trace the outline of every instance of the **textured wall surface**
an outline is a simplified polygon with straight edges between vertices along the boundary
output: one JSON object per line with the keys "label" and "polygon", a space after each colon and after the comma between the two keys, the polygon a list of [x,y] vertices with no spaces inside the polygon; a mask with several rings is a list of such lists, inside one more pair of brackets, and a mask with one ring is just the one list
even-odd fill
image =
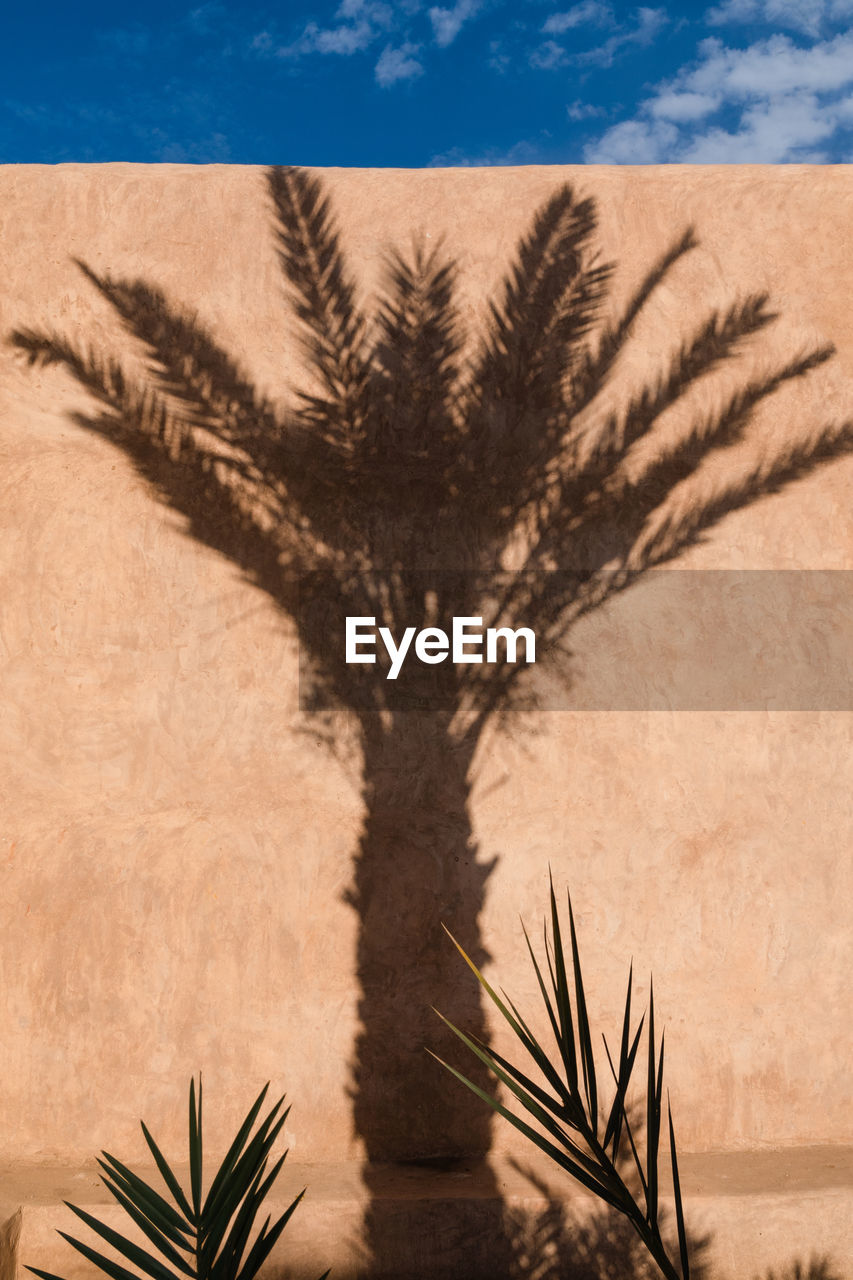
{"label": "textured wall surface", "polygon": [[[295,1159],[313,1162],[357,1157],[348,1087],[359,1000],[354,974],[357,917],[345,900],[362,812],[358,754],[328,750],[326,727],[297,709],[297,647],[293,626],[217,552],[199,545],[151,493],[120,451],[74,424],[87,396],[62,369],[31,370],[6,342],[0,348],[0,991],[0,1158],[82,1160],[104,1146],[128,1159],[141,1154],[140,1115],[167,1146],[183,1148],[185,1081],[204,1070],[211,1150],[224,1140],[259,1085],[269,1078],[294,1101],[286,1133]],[[602,1028],[616,1030],[629,958],[641,978],[653,969],[681,1144],[689,1152],[853,1141],[850,1064],[851,714],[847,710],[565,710],[526,714],[488,731],[474,759],[472,810],[481,859],[497,858],[480,923],[494,973],[517,1000],[536,1001],[517,918],[536,924],[545,905],[548,867],[573,890],[591,1000]],[[742,451],[756,457],[853,415],[853,257],[849,250],[853,169],[781,167],[324,172],[360,290],[371,295],[388,244],[443,237],[459,268],[463,318],[475,328],[535,208],[566,178],[598,199],[602,253],[615,260],[614,307],[685,224],[694,223],[700,243],[655,293],[607,393],[612,403],[655,375],[708,309],[766,289],[780,316],[714,385],[723,388],[815,344],[834,342],[836,357],[765,404]],[[114,313],[74,265],[150,282],[197,315],[269,395],[286,403],[302,369],[296,323],[283,297],[262,170],[111,165],[0,170],[0,335],[24,326],[53,329],[105,353],[132,353]],[[680,562],[689,569],[781,570],[853,570],[853,462],[846,458],[726,519]],[[638,662],[632,625],[642,584],[574,638],[578,707],[598,664]],[[652,620],[647,651],[678,645],[678,626]],[[774,650],[772,617],[757,640]],[[715,664],[713,625],[705,637],[708,665]],[[722,392],[699,390],[697,408]]]}

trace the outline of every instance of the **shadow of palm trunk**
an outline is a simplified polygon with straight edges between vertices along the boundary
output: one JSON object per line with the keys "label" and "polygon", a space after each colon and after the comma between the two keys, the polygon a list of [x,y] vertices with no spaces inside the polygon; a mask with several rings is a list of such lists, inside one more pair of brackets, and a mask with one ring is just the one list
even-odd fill
{"label": "shadow of palm trunk", "polygon": [[439,713],[397,713],[390,726],[372,725],[365,736],[364,781],[365,816],[357,855],[351,903],[359,913],[358,973],[361,1023],[353,1070],[355,1127],[370,1160],[395,1161],[484,1155],[488,1149],[490,1125],[479,1109],[449,1090],[442,1071],[424,1050],[441,1036],[433,1006],[446,999],[485,1038],[485,1015],[477,992],[463,978],[456,954],[443,931],[442,924],[467,941],[482,963],[487,959],[477,928],[490,866],[478,863],[470,816],[468,773],[473,752],[471,744],[457,745],[450,736],[445,718]]}
{"label": "shadow of palm trunk", "polygon": [[[485,1012],[474,984],[466,983],[442,924],[465,943],[480,964],[488,960],[478,924],[493,863],[478,862],[470,811],[470,771],[476,740],[455,741],[447,714],[411,712],[363,723],[365,816],[356,858],[351,902],[359,915],[358,967],[360,1028],[353,1061],[354,1129],[364,1144],[367,1162],[363,1177],[372,1199],[365,1223],[365,1242],[380,1276],[401,1256],[401,1233],[418,1229],[416,1220],[407,1224],[398,1203],[375,1194],[380,1183],[387,1186],[387,1170],[377,1171],[377,1165],[391,1163],[430,1165],[438,1179],[462,1166],[485,1162],[492,1141],[490,1114],[449,1089],[443,1071],[426,1050],[427,1045],[455,1054],[432,1008],[447,1002],[481,1040],[488,1039]],[[505,1239],[498,1183],[480,1168],[477,1182],[483,1196],[472,1230],[488,1236],[489,1254],[502,1274],[508,1274],[510,1251]],[[441,1274],[441,1264],[434,1258],[428,1274]],[[490,1088],[485,1067],[477,1083]],[[426,1206],[414,1209],[417,1220]],[[438,1185],[431,1193],[443,1199]]]}

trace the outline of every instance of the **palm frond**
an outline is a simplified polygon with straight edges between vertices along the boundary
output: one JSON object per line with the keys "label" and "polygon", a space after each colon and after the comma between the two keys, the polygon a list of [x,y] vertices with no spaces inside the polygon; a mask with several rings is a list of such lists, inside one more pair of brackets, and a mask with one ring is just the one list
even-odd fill
{"label": "palm frond", "polygon": [[323,387],[323,397],[304,397],[305,415],[334,437],[342,448],[363,428],[366,409],[366,391],[369,373],[365,347],[367,324],[355,301],[355,289],[340,248],[340,238],[320,181],[303,170],[291,167],[275,167],[267,171],[268,188],[276,211],[280,264],[290,287],[295,312],[304,327],[308,358]]}
{"label": "palm frond", "polygon": [[789,446],[770,461],[756,464],[739,477],[722,485],[687,512],[668,516],[656,530],[643,551],[643,567],[653,567],[675,559],[687,549],[700,541],[705,533],[727,515],[762,497],[777,493],[821,468],[853,452],[853,421],[826,427],[805,441]]}
{"label": "palm frond", "polygon": [[678,442],[668,447],[645,467],[636,479],[618,490],[618,499],[623,510],[635,512],[629,526],[633,532],[639,532],[639,525],[665,500],[675,487],[694,473],[705,458],[715,451],[728,448],[742,441],[758,406],[785,383],[804,377],[829,359],[835,351],[833,347],[821,347],[794,358],[768,375],[751,379],[746,385],[733,393],[719,411],[702,419]]}
{"label": "palm frond", "polygon": [[353,500],[362,517],[362,527],[371,527],[370,558],[376,563],[416,568],[427,530],[434,529],[437,514],[447,503],[447,474],[458,455],[461,438],[455,412],[460,337],[453,296],[456,271],[437,246],[430,253],[417,241],[409,258],[390,252],[385,265],[384,289],[377,308],[369,387],[369,413],[348,465],[353,479]]}
{"label": "palm frond", "polygon": [[145,282],[116,279],[107,274],[99,275],[83,261],[75,258],[78,268],[115,310],[127,331],[145,347],[152,374],[160,390],[180,404],[185,420],[201,425],[221,439],[248,451],[258,465],[266,467],[270,456],[281,444],[283,426],[270,402],[259,395],[246,374],[218,343],[196,317],[171,304],[162,291]]}
{"label": "palm frond", "polygon": [[[571,477],[571,491],[561,493],[561,500],[570,505],[575,505],[580,495],[604,484],[622,462],[629,449],[649,432],[665,411],[677,403],[698,380],[707,376],[735,354],[745,341],[757,333],[777,317],[767,309],[767,295],[757,294],[735,304],[722,316],[716,312],[712,313],[691,340],[683,344],[671,361],[666,376],[634,395],[624,412],[610,416],[588,457]],[[772,389],[776,389],[783,379],[779,378]]]}
{"label": "palm frond", "polygon": [[296,568],[318,567],[317,545],[308,540],[280,494],[260,479],[248,456],[236,450],[223,451],[181,413],[167,395],[127,374],[118,360],[103,358],[90,349],[79,348],[62,336],[48,331],[15,330],[11,339],[33,365],[62,365],[104,409],[100,414],[76,413],[75,423],[121,448],[158,497],[188,520],[188,532],[199,541],[227,554],[253,582],[282,604],[287,598]]}
{"label": "palm frond", "polygon": [[456,270],[453,263],[442,254],[440,245],[427,252],[422,240],[416,240],[410,257],[406,258],[393,249],[388,253],[385,269],[385,290],[379,302],[373,361],[384,383],[387,379],[399,404],[404,404],[410,394],[422,401],[429,398],[444,407],[458,375],[457,357],[461,347],[459,320],[454,301]]}
{"label": "palm frond", "polygon": [[[566,950],[552,881],[550,888],[550,930],[544,930],[547,982],[527,940],[539,987],[557,1043],[560,1066],[554,1065],[510,1000],[501,998],[455,940],[454,945],[547,1083],[558,1086],[553,1094],[530,1078],[526,1072],[439,1015],[464,1046],[497,1077],[535,1124],[530,1124],[455,1068],[438,1059],[465,1086],[511,1124],[566,1172],[629,1220],[666,1280],[690,1280],[688,1248],[671,1113],[669,1119],[669,1144],[678,1235],[678,1266],[662,1236],[659,1197],[664,1048],[656,1049],[653,994],[650,990],[647,1026],[646,1135],[645,1161],[641,1161],[629,1117],[628,1093],[645,1016],[631,1033],[632,973],[629,977],[617,1064],[606,1051],[616,1088],[602,1136],[599,1123],[600,1091],[572,903],[568,897],[569,944]],[[618,1148],[623,1130],[627,1134],[645,1202],[637,1202],[622,1171]]]}
{"label": "palm frond", "polygon": [[[304,1195],[302,1191],[271,1226],[269,1216],[249,1246],[256,1218],[284,1162],[286,1151],[268,1173],[266,1164],[289,1111],[279,1115],[284,1099],[280,1099],[252,1133],[269,1085],[264,1087],[243,1122],[218,1171],[205,1198],[202,1184],[203,1124],[201,1076],[197,1094],[192,1080],[189,1095],[189,1141],[190,1191],[188,1195],[143,1122],[142,1130],[173,1203],[168,1201],[114,1157],[105,1152],[100,1163],[105,1186],[158,1251],[152,1254],[87,1211],[68,1203],[67,1207],[125,1261],[120,1263],[65,1232],[58,1232],[73,1248],[113,1280],[253,1280]],[[26,1268],[44,1280],[62,1280],[36,1268]],[[123,1263],[128,1262],[138,1270],[129,1270]]]}
{"label": "palm frond", "polygon": [[[770,373],[754,377],[732,393],[718,410],[704,415],[679,440],[666,446],[632,478],[605,474],[621,465],[627,450],[614,445],[585,471],[586,481],[577,480],[574,506],[566,496],[572,480],[561,490],[562,502],[544,519],[538,541],[533,545],[528,560],[529,569],[550,557],[574,565],[576,573],[560,575],[546,598],[530,602],[530,625],[537,627],[553,643],[563,637],[579,618],[634,583],[643,570],[677,557],[706,529],[726,515],[795,480],[847,451],[845,428],[831,429],[811,441],[798,443],[769,465],[765,463],[751,469],[712,498],[674,516],[663,517],[650,535],[650,525],[678,485],[692,477],[710,454],[742,442],[760,405],[787,383],[805,377],[832,357],[834,348],[824,345],[793,358]],[[626,435],[631,437],[635,430],[627,419]],[[592,481],[593,470],[598,469],[598,481]]]}
{"label": "palm frond", "polygon": [[593,350],[586,353],[576,376],[570,406],[573,416],[581,414],[606,384],[613,367],[632,332],[636,321],[650,298],[672,269],[683,256],[699,245],[694,229],[690,227],[668,247],[652,265],[630,297],[617,319],[603,329]]}
{"label": "palm frond", "polygon": [[[589,199],[579,200],[568,183],[550,197],[535,216],[530,232],[520,241],[516,259],[504,281],[501,302],[492,304],[489,326],[478,363],[474,367],[472,385],[487,404],[492,397],[519,404],[525,396],[536,401],[542,396],[551,397],[559,393],[559,372],[565,361],[565,350],[588,328],[595,310],[591,286],[575,297],[575,287],[584,265],[584,255],[596,226],[595,204]],[[602,285],[607,274],[600,275]]]}
{"label": "palm frond", "polygon": [[577,370],[582,340],[595,323],[612,268],[590,257],[588,250],[597,223],[594,202],[578,198],[568,183],[548,199],[535,216],[530,232],[520,242],[517,256],[504,281],[499,302],[492,302],[486,334],[472,365],[463,406],[469,445],[459,461],[457,483],[464,485],[467,513],[492,529],[492,536],[504,534],[523,506],[535,499],[540,480],[572,421],[566,406],[566,383]]}

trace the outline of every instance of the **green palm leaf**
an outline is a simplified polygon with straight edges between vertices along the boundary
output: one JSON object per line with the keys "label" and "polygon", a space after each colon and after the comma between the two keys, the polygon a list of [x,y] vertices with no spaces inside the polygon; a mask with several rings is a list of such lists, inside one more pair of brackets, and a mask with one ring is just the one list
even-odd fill
{"label": "green palm leaf", "polygon": [[214,1180],[209,1189],[204,1208],[205,1213],[209,1212],[216,1201],[218,1193],[237,1161],[245,1145],[270,1085],[266,1084],[260,1093],[241,1126],[226,1155]]}
{"label": "green palm leaf", "polygon": [[[266,1085],[254,1102],[223,1159],[205,1198],[203,1190],[202,1086],[200,1076],[197,1096],[193,1079],[189,1091],[189,1135],[190,1197],[143,1122],[141,1128],[173,1203],[106,1151],[98,1162],[103,1172],[102,1181],[116,1201],[156,1249],[156,1256],[83,1209],[66,1202],[68,1208],[123,1259],[122,1263],[65,1232],[58,1234],[112,1280],[252,1280],[276,1243],[305,1192],[300,1193],[271,1226],[269,1215],[250,1245],[251,1235],[261,1207],[284,1163],[286,1150],[268,1170],[270,1154],[290,1111],[281,1111],[285,1098],[280,1098],[252,1133],[270,1084]],[[60,1276],[32,1267],[25,1268],[43,1280],[63,1280]],[[129,1270],[123,1262],[130,1262],[137,1270]]]}
{"label": "green palm leaf", "polygon": [[[631,1033],[632,967],[629,974],[618,1059],[615,1064],[605,1038],[604,1045],[616,1091],[608,1109],[602,1137],[599,1119],[599,1094],[592,1035],[571,898],[568,898],[569,956],[565,951],[553,880],[550,884],[550,932],[545,928],[545,951],[550,991],[525,929],[525,937],[565,1077],[565,1082],[509,996],[501,1000],[458,943],[453,942],[546,1082],[556,1089],[554,1098],[522,1069],[439,1015],[447,1027],[497,1078],[540,1128],[535,1128],[442,1058],[432,1055],[463,1084],[553,1160],[556,1165],[629,1219],[666,1280],[690,1280],[689,1255],[672,1119],[669,1114],[669,1143],[678,1237],[678,1250],[672,1257],[661,1235],[659,1208],[660,1162],[659,1155],[662,1114],[664,1043],[656,1053],[653,993],[650,989],[649,1011]],[[630,1122],[627,1096],[644,1026],[648,1029],[645,1162],[641,1158]],[[618,1151],[623,1132],[629,1141],[630,1156],[639,1178],[644,1204],[637,1202],[625,1178]]]}
{"label": "green palm leaf", "polygon": [[173,1273],[161,1262],[139,1246],[97,1219],[86,1211],[65,1201],[66,1206],[103,1239],[125,1258],[154,1280],[172,1280]]}
{"label": "green palm leaf", "polygon": [[[113,1185],[105,1177],[103,1181],[117,1201],[164,1257],[175,1267],[185,1275],[192,1277],[194,1273],[191,1265],[172,1245],[168,1237],[153,1224],[145,1214],[136,1207],[133,1203],[118,1187]],[[181,1247],[191,1254],[191,1246],[182,1240]]]}
{"label": "green palm leaf", "polygon": [[[108,1153],[102,1152],[104,1159],[97,1162],[107,1175],[102,1180],[115,1197],[116,1193],[114,1186],[129,1196],[136,1208],[176,1244],[189,1248],[186,1238],[192,1235],[192,1228],[188,1220],[192,1215],[188,1205],[184,1200],[185,1215],[178,1212],[143,1180]],[[175,1179],[175,1194],[183,1201],[183,1193]],[[163,1173],[174,1179],[171,1171],[163,1160]]]}

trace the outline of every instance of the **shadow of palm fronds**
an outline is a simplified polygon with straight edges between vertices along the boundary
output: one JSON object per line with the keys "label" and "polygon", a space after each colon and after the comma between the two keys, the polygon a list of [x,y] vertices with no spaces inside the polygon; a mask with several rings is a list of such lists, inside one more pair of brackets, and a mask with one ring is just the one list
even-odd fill
{"label": "shadow of palm fronds", "polygon": [[796,1260],[779,1272],[772,1269],[767,1271],[764,1280],[844,1280],[843,1276],[839,1273],[828,1256],[813,1255],[808,1263],[801,1260]]}
{"label": "shadow of palm fronds", "polygon": [[[286,414],[258,395],[250,380],[200,323],[146,282],[118,280],[78,264],[145,351],[150,377],[132,381],[117,362],[48,331],[16,330],[10,340],[33,363],[61,363],[103,406],[100,416],[78,415],[77,422],[119,444],[165,501],[188,516],[192,535],[223,551],[290,613],[296,609],[292,591],[302,575],[323,571],[325,591],[338,584],[340,601],[380,607],[387,626],[404,626],[485,604],[493,625],[516,624],[520,615],[552,646],[564,638],[575,621],[650,568],[679,557],[726,515],[780,489],[851,450],[851,422],[829,425],[739,472],[687,510],[665,512],[666,501],[711,455],[743,441],[761,405],[787,383],[804,378],[834,354],[831,345],[816,346],[749,379],[631,471],[625,464],[636,444],[653,438],[662,418],[776,318],[764,293],[745,296],[723,312],[711,311],[673,354],[664,373],[590,428],[589,419],[649,297],[698,240],[690,229],[654,262],[616,320],[604,326],[599,319],[614,268],[590,251],[596,225],[595,204],[564,185],[544,204],[524,237],[474,353],[462,362],[465,339],[454,304],[455,266],[439,249],[388,253],[383,293],[370,317],[361,311],[321,182],[297,169],[272,169],[269,174],[282,268],[301,329],[311,387]],[[452,672],[446,709],[457,712],[467,693],[472,733],[507,696],[519,670],[503,667]],[[326,696],[346,707],[353,704],[352,676],[307,629],[304,635]],[[502,592],[491,590],[509,546],[523,545],[520,568]],[[393,693],[376,680],[377,702],[366,710],[393,710],[381,696]],[[556,583],[540,576],[562,566],[578,571]]]}

